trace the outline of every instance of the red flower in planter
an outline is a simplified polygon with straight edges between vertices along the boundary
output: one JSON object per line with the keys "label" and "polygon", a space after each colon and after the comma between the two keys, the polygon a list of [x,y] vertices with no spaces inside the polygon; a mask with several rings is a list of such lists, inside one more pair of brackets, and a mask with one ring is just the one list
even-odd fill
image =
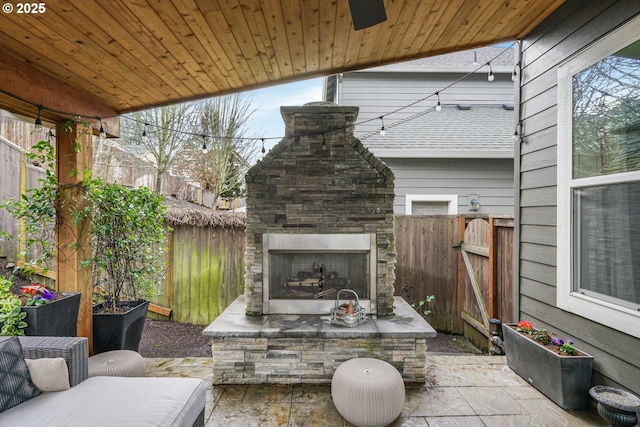
{"label": "red flower in planter", "polygon": [[56,298],[56,295],[45,287],[38,284],[31,285],[23,286],[22,289],[23,294],[27,294],[31,297],[27,300],[26,305],[33,306],[37,306],[45,304]]}
{"label": "red flower in planter", "polygon": [[531,333],[535,330],[533,325],[531,322],[524,320],[521,321],[517,323],[517,328],[516,330],[520,332]]}

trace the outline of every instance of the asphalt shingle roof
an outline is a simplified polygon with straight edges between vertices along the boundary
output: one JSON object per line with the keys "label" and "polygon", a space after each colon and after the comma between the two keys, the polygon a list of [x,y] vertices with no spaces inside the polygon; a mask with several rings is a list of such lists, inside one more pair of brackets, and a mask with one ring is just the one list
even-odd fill
{"label": "asphalt shingle roof", "polygon": [[[502,156],[513,155],[514,145],[515,115],[513,109],[506,109],[501,105],[472,105],[470,109],[461,110],[455,105],[444,105],[441,111],[430,110],[425,114],[401,123],[391,123],[386,126],[386,135],[382,136],[377,131],[358,136],[366,147],[379,156],[384,153],[398,157],[441,157],[444,152],[456,157],[468,157],[473,156],[488,157],[492,153]],[[406,155],[400,156],[399,151]]]}

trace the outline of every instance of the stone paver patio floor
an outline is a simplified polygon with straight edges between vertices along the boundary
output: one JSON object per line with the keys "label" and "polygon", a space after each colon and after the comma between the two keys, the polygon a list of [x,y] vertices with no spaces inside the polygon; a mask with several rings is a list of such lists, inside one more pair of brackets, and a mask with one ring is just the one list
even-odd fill
{"label": "stone paver patio floor", "polygon": [[[463,355],[444,355],[440,353],[428,353],[428,381],[424,386],[407,384],[405,405],[400,417],[391,425],[409,427],[470,427],[571,426],[607,426],[594,410],[576,411],[565,411],[556,405],[508,368],[505,356]],[[205,413],[206,427],[262,427],[273,426],[308,427],[319,426],[334,427],[353,426],[342,418],[335,408],[331,399],[330,384],[258,385],[212,385],[212,358],[190,358],[156,359],[148,358],[146,376],[198,377],[205,381],[207,388],[207,400]]]}

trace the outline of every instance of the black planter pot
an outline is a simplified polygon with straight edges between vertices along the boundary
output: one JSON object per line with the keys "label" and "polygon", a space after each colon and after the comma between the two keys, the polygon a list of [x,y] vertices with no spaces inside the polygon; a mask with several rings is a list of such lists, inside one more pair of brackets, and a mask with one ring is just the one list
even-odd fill
{"label": "black planter pot", "polygon": [[148,309],[149,301],[141,300],[136,301],[130,301],[121,303],[122,306],[129,307],[129,310],[123,313],[98,313],[102,307],[101,303],[93,307],[93,353],[97,354],[113,350],[129,350],[138,351]]}
{"label": "black planter pot", "polygon": [[20,309],[26,313],[25,321],[28,325],[24,330],[26,336],[66,336],[73,337],[77,335],[77,320],[81,296],[81,293],[64,293],[58,295],[57,299],[41,306],[24,306]]}
{"label": "black planter pot", "polygon": [[592,373],[593,357],[589,355],[579,356],[561,356],[528,338],[511,328],[515,324],[502,324],[505,351],[508,365],[515,372],[559,406],[565,409],[584,409],[589,401],[589,391]]}

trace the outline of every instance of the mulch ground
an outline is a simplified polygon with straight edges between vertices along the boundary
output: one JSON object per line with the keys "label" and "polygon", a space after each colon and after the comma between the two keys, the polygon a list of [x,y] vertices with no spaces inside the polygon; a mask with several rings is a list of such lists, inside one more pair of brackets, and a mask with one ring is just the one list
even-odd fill
{"label": "mulch ground", "polygon": [[[152,358],[205,357],[211,357],[211,348],[208,342],[208,338],[201,335],[206,326],[146,319],[139,351],[143,357]],[[436,337],[427,339],[428,352],[456,353],[473,353],[474,349],[468,341],[461,336],[442,333],[438,333]]]}
{"label": "mulch ground", "polygon": [[[147,319],[145,325],[139,349],[139,353],[144,357],[151,358],[207,357],[211,357],[211,349],[208,337],[203,336],[202,333],[206,326]],[[433,352],[456,353],[470,353],[475,351],[472,345],[461,336],[439,333],[436,337],[427,340],[428,351]],[[14,275],[14,288],[17,294],[20,290],[20,286],[31,283],[18,275]],[[0,261],[0,276],[11,277],[13,270],[4,268],[4,262]]]}

